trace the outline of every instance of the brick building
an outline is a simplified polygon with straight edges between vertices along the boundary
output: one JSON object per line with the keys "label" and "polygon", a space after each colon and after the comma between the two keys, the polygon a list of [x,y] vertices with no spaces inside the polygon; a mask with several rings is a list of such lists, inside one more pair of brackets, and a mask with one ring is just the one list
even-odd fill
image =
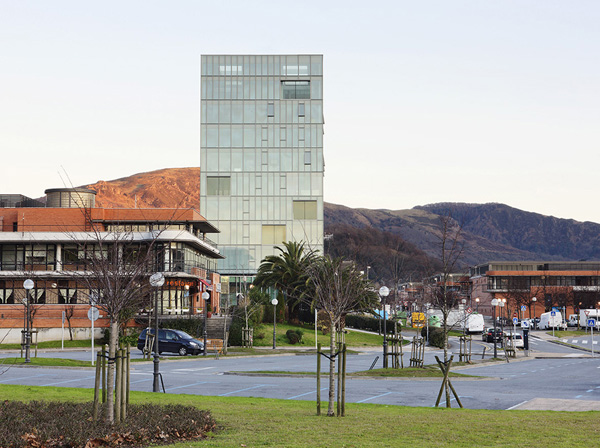
{"label": "brick building", "polygon": [[[125,234],[142,249],[154,241],[152,271],[163,272],[166,281],[157,291],[159,316],[196,314],[204,309],[200,296],[203,291],[209,291],[211,295],[209,302],[214,312],[219,312],[219,292],[220,278],[216,271],[216,261],[223,258],[216,246],[206,235],[219,231],[194,209],[108,209],[95,207],[95,192],[87,189],[52,189],[46,191],[46,204],[18,195],[0,195],[0,339],[4,342],[19,342],[24,324],[26,291],[22,283],[28,278],[34,281],[29,304],[32,309],[33,329],[37,329],[39,339],[60,339],[64,312],[69,318],[66,324],[75,330],[75,337],[89,337],[91,322],[87,317],[91,292],[73,273],[86,275],[90,257],[99,256],[98,237],[109,244],[111,236]],[[96,328],[108,327],[108,321],[101,316],[95,323]]]}

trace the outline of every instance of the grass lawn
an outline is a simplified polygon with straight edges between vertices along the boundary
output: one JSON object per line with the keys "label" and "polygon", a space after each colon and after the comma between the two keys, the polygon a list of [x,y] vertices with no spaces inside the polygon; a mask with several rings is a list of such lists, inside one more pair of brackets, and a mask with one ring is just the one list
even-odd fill
{"label": "grass lawn", "polygon": [[[347,404],[345,418],[331,418],[315,415],[315,402],[253,398],[217,397],[187,395],[157,394],[145,392],[131,392],[131,401],[137,403],[147,402],[176,403],[195,406],[211,411],[223,429],[208,440],[168,445],[175,448],[192,447],[202,448],[217,447],[221,448],[270,446],[275,447],[409,447],[527,447],[541,443],[548,447],[587,447],[600,445],[600,430],[590,423],[600,418],[600,412],[502,411],[419,408],[364,404]],[[0,400],[42,400],[87,401],[93,397],[90,389],[0,385]],[[432,405],[435,399],[432,393]]]}
{"label": "grass lawn", "polygon": [[[86,340],[64,340],[64,348],[91,348],[91,338]],[[55,341],[51,341],[39,342],[37,345],[38,349],[61,349],[61,343],[60,339]],[[17,343],[13,344],[0,344],[0,350],[21,350],[21,344]],[[102,344],[100,339],[95,339],[95,349],[101,348]]]}
{"label": "grass lawn", "polygon": [[[588,331],[584,330],[569,330],[565,331],[561,330],[562,331],[555,331],[554,334],[556,337],[563,338],[578,336],[589,336],[592,334]],[[552,335],[552,331],[547,331],[546,334],[551,335]],[[598,336],[598,332],[594,332],[596,336]]]}
{"label": "grass lawn", "polygon": [[[315,347],[315,332],[313,328],[301,328],[303,332],[303,343],[294,345],[290,344],[285,332],[290,329],[296,330],[300,327],[282,323],[277,323],[276,330],[276,345],[279,347]],[[346,343],[348,347],[380,346],[383,342],[383,336],[367,333],[352,331],[348,331],[346,335]],[[254,328],[254,346],[259,347],[265,347],[272,346],[273,342],[273,325],[263,324]],[[317,337],[317,341],[321,343],[323,347],[329,347],[329,335],[324,335],[318,331]]]}
{"label": "grass lawn", "polygon": [[[92,367],[91,361],[81,361],[69,359],[55,358],[31,357],[29,365],[38,366],[49,366],[72,367]],[[25,358],[16,357],[12,358],[0,358],[0,366],[5,368],[11,365],[20,365],[25,364]]]}

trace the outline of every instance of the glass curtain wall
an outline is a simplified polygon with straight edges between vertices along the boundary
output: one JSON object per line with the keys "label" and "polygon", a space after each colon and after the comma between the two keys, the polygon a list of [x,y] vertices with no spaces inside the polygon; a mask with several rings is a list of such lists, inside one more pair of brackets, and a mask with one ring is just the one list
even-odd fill
{"label": "glass curtain wall", "polygon": [[201,213],[221,231],[216,240],[225,259],[219,260],[218,271],[223,274],[254,274],[264,256],[276,254],[275,247],[286,241],[305,241],[308,247],[323,251],[323,55],[206,55],[202,57],[201,80]]}

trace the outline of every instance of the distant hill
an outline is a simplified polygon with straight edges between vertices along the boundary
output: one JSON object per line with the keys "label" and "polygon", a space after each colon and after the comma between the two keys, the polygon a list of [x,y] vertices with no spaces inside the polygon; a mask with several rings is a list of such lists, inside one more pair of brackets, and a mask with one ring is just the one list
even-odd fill
{"label": "distant hill", "polygon": [[[374,228],[397,235],[426,253],[430,257],[435,260],[440,260],[440,215],[422,209],[396,210],[398,211],[386,210],[354,209],[339,205],[325,203],[325,229],[329,234],[329,226],[336,224],[346,224],[365,229]],[[463,229],[464,251],[460,263],[465,266],[476,264],[491,260],[513,260],[536,259],[540,257],[534,252],[523,250],[478,235]]]}
{"label": "distant hill", "polygon": [[150,172],[135,174],[131,176],[109,181],[100,181],[84,186],[97,191],[96,202],[97,207],[133,208],[150,208],[173,207],[199,209],[200,197],[200,168],[169,168]]}
{"label": "distant hill", "polygon": [[535,254],[538,259],[555,260],[600,260],[600,224],[591,222],[581,222],[570,219],[563,219],[520,210],[503,204],[494,203],[482,204],[454,203],[439,203],[414,208],[439,215],[447,215],[450,211],[453,218],[462,225],[464,230],[481,238]]}
{"label": "distant hill", "polygon": [[[325,247],[327,252],[353,259],[361,266],[371,266],[370,277],[388,281],[393,278],[393,263],[403,260],[406,276],[414,274],[417,279],[425,270],[434,267],[439,259],[439,231],[440,217],[449,214],[463,227],[464,251],[462,263],[467,266],[494,260],[600,260],[600,224],[562,219],[524,211],[501,204],[442,203],[419,206],[409,210],[355,209],[341,205],[326,203],[324,209],[325,233],[333,235],[333,239],[328,239]],[[109,181],[100,181],[85,186],[98,191],[96,202],[101,207],[169,207],[199,208],[199,168],[168,168]]]}

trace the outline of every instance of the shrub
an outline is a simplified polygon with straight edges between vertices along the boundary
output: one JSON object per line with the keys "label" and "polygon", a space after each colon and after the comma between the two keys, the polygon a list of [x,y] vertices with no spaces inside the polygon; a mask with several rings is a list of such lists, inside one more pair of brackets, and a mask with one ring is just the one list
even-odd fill
{"label": "shrub", "polygon": [[287,330],[286,335],[288,339],[291,344],[301,343],[303,334],[302,330],[298,329],[291,329]]}
{"label": "shrub", "polygon": [[444,348],[444,344],[445,340],[444,333],[442,329],[435,327],[430,327],[429,332],[429,345],[432,346],[439,348]]}
{"label": "shrub", "polygon": [[164,320],[158,323],[160,328],[166,328],[184,331],[193,337],[198,338],[203,335],[203,329],[204,315],[194,315],[196,316],[191,316],[172,319]]}
{"label": "shrub", "polygon": [[242,330],[245,326],[245,321],[244,312],[243,308],[239,307],[235,307],[232,314],[232,321],[229,329],[228,344],[230,346],[242,346]]}
{"label": "shrub", "polygon": [[[383,321],[377,318],[365,315],[354,314],[350,314],[345,317],[347,327],[363,330],[378,332],[380,328],[380,321],[381,323],[381,328],[383,331]],[[388,319],[386,325],[387,333],[394,333],[395,323],[394,321]],[[399,325],[399,331],[401,331],[401,327]]]}

